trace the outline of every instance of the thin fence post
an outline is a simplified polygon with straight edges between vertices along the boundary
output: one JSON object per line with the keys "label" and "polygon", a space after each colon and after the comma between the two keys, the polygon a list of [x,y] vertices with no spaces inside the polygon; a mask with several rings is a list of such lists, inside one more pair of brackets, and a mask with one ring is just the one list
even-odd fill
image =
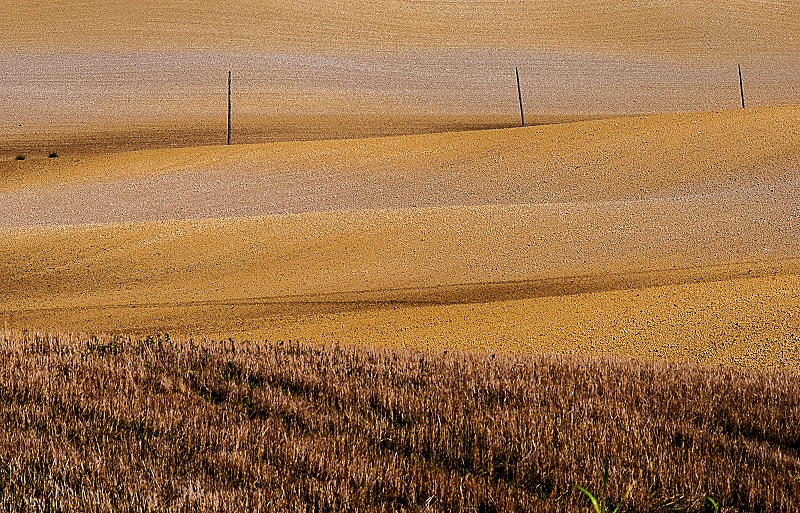
{"label": "thin fence post", "polygon": [[515,71],[517,84],[519,104],[520,110],[521,119],[521,123],[522,127],[525,127],[525,122],[523,104],[520,81],[519,72],[517,67],[515,67]]}
{"label": "thin fence post", "polygon": [[745,100],[743,88],[743,83],[741,66],[740,64],[736,66],[738,66],[739,82],[740,87],[741,103],[743,109],[745,109]]}
{"label": "thin fence post", "polygon": [[230,145],[231,143],[231,109],[232,105],[231,104],[231,71],[228,71],[228,100],[227,123],[227,144]]}

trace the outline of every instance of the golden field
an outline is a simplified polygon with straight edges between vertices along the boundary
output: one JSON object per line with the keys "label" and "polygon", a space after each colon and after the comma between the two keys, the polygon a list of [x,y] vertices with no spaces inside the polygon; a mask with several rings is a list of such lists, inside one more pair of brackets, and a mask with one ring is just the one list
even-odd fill
{"label": "golden field", "polygon": [[241,0],[226,3],[140,0],[109,5],[106,1],[49,1],[34,3],[3,1],[4,19],[0,26],[3,46],[25,50],[54,49],[85,50],[115,48],[158,50],[166,48],[294,50],[363,52],[370,49],[415,48],[524,48],[632,52],[660,55],[695,55],[734,56],[745,54],[794,55],[800,48],[800,41],[786,35],[796,35],[800,29],[800,8],[793,2],[778,0],[672,0],[663,2],[595,0],[487,1],[446,1],[360,0],[300,2]]}
{"label": "golden field", "polygon": [[[607,496],[608,511],[796,512],[800,490],[800,392],[800,3],[782,0],[400,0],[66,1],[0,2],[0,362],[0,509],[79,511],[586,511],[590,503],[580,486]],[[232,143],[226,143],[229,71],[232,75]],[[516,68],[528,126],[521,127]]]}
{"label": "golden field", "polygon": [[296,2],[241,0],[230,3],[137,0],[116,3],[74,0],[35,2],[3,1],[0,25],[0,68],[7,70],[0,85],[0,145],[12,159],[16,153],[103,151],[224,143],[227,70],[233,71],[234,143],[383,135],[513,125],[518,114],[514,68],[519,69],[530,122],[562,117],[728,109],[739,106],[737,63],[743,66],[748,107],[800,104],[800,7],[794,2],[774,0],[676,0],[657,2],[634,0],[441,1],[367,0]]}
{"label": "golden field", "polygon": [[[86,331],[170,331],[187,335],[286,338],[330,342],[666,356],[683,360],[792,367],[796,327],[797,211],[800,117],[800,11],[793,2],[739,0],[654,2],[593,0],[560,2],[258,2],[246,0],[228,4],[139,1],[133,2],[4,2],[0,31],[0,65],[8,71],[0,85],[0,247],[0,315],[10,328]],[[226,70],[234,71],[234,147],[219,146],[225,140]],[[511,128],[519,123],[513,69],[520,68],[529,128]],[[748,109],[739,111],[737,64],[743,64]]]}
{"label": "golden field", "polygon": [[616,118],[524,128],[364,139],[167,149],[51,159],[35,158],[4,164],[0,309],[8,327],[46,330],[164,332],[187,335],[445,348],[624,355],[767,367],[793,367],[797,364],[799,238],[797,206],[800,108],[778,108]]}

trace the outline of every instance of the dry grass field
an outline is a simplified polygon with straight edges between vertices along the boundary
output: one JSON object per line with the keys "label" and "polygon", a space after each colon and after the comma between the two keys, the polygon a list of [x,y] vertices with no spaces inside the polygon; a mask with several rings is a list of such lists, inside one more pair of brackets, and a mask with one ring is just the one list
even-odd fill
{"label": "dry grass field", "polygon": [[[0,430],[0,509],[129,509],[439,511],[581,510],[587,503],[573,484],[596,486],[604,454],[612,457],[615,499],[635,480],[631,511],[710,511],[705,494],[719,498],[725,511],[791,511],[798,504],[797,373],[800,354],[800,3],[780,0],[276,1],[191,2],[175,0],[0,2],[0,325],[5,331],[0,357],[0,413],[7,430]],[[233,71],[233,146],[225,144],[227,71]],[[514,68],[519,68],[528,126],[520,128]],[[747,109],[741,109],[737,64],[742,64]],[[78,333],[42,338],[37,333]]]}
{"label": "dry grass field", "polygon": [[617,503],[630,486],[626,511],[712,512],[709,495],[726,511],[791,512],[800,499],[800,391],[796,374],[613,359],[595,359],[509,354],[424,352],[283,343],[199,342],[170,339],[43,337],[5,332],[0,340],[0,418],[6,428],[0,431],[0,505],[4,510],[119,511],[546,511],[583,512],[590,510],[576,483],[602,495],[604,459],[609,458],[609,500]]}

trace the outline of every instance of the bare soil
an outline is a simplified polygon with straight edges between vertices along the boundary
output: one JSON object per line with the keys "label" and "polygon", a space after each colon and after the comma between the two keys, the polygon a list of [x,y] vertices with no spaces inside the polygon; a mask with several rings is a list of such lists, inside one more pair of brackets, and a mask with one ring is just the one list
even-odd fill
{"label": "bare soil", "polygon": [[[3,2],[0,34],[0,199],[0,316],[8,326],[68,330],[172,330],[203,336],[229,331],[251,336],[432,346],[459,345],[567,352],[653,354],[685,360],[764,366],[793,366],[797,277],[800,109],[800,20],[796,2],[735,0],[660,3],[631,1],[457,2],[287,2],[243,0],[228,4],[141,0],[123,3],[71,0],[59,2]],[[519,129],[514,68],[519,68],[528,123],[577,122]],[[233,142],[225,148],[227,70],[233,71]],[[742,64],[747,109],[741,109],[736,64]]]}
{"label": "bare soil", "polygon": [[168,331],[204,337],[232,332],[244,337],[378,343],[418,347],[462,347],[655,356],[681,360],[772,367],[795,367],[798,254],[798,110],[783,108],[611,119],[519,129],[350,140],[160,150],[15,163],[5,181],[2,248],[7,257],[0,271],[4,322],[11,326],[88,331]]}

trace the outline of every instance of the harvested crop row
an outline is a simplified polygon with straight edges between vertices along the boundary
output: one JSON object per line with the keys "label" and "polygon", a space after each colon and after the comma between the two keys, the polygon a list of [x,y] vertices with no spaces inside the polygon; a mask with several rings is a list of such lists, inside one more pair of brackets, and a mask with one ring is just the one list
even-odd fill
{"label": "harvested crop row", "polygon": [[397,351],[288,343],[198,342],[168,338],[83,338],[4,333],[0,355],[7,364],[0,368],[0,414],[7,429],[0,433],[1,506],[5,509],[25,503],[74,510],[126,507],[144,511],[170,507],[225,511],[252,509],[364,511],[514,511],[584,511],[587,503],[574,484],[599,491],[605,456],[611,458],[609,496],[616,500],[635,482],[629,505],[634,511],[655,511],[667,505],[703,512],[705,496],[714,496],[727,511],[789,511],[800,499],[800,382],[792,374],[614,359],[585,359],[545,356]]}

